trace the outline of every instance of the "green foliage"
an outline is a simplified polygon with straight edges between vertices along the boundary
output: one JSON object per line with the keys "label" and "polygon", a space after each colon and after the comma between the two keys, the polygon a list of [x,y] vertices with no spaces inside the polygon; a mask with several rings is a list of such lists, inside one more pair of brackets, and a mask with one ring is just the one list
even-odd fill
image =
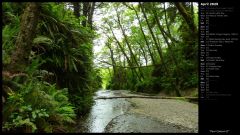
{"label": "green foliage", "polygon": [[[38,131],[43,128],[43,132],[53,132],[45,130],[46,126],[63,125],[68,123],[70,124],[75,123],[74,120],[76,116],[74,112],[74,107],[69,103],[67,95],[67,89],[57,90],[54,85],[47,85],[46,83],[38,82],[36,79],[34,83],[31,81],[26,83],[26,86],[24,86],[20,89],[19,93],[12,93],[7,100],[6,106],[3,112],[4,116],[7,116],[7,114],[12,114],[7,118],[7,122],[3,125],[7,130],[11,130],[18,127],[31,126],[33,132]],[[44,121],[46,125],[41,125],[39,122]]]}
{"label": "green foliage", "polygon": [[26,127],[30,128],[32,132],[53,132],[53,127],[57,125],[74,124],[75,122],[76,115],[74,111],[74,108],[68,99],[68,92],[67,88],[62,89],[58,90],[55,84],[52,85],[37,78],[40,78],[35,75],[38,73],[38,76],[42,76],[37,71],[36,67],[40,66],[40,60],[35,60],[29,67],[28,72],[28,76],[33,76],[28,78],[20,88],[19,90],[11,93],[10,92],[2,114],[5,116],[4,129],[7,130],[14,130],[19,129],[17,130],[24,131]]}
{"label": "green foliage", "polygon": [[173,91],[175,88],[172,82],[174,82],[176,78],[172,78],[164,76],[162,77],[158,77],[159,82],[162,89],[166,91],[167,93]]}
{"label": "green foliage", "polygon": [[8,130],[21,127],[28,126],[32,129],[32,132],[35,132],[37,129],[36,124],[36,120],[40,118],[48,118],[49,116],[46,111],[46,109],[40,109],[32,110],[31,104],[26,106],[20,106],[19,111],[18,113],[14,112],[10,115],[10,122],[6,122],[4,126],[2,127]]}
{"label": "green foliage", "polygon": [[[105,27],[107,21],[114,31],[119,28],[117,21],[116,14],[112,14],[106,17],[103,26],[105,31],[104,36],[108,36],[110,47],[106,48],[102,56],[110,63],[109,52],[109,48],[111,48],[116,66],[108,71],[93,67],[93,38],[97,36],[95,32],[88,27],[83,27],[80,22],[88,18],[84,16],[77,18],[67,4],[70,3],[55,3],[41,3],[41,9],[36,31],[37,35],[34,39],[28,65],[23,74],[5,75],[2,80],[10,82],[3,85],[6,96],[6,101],[3,108],[3,131],[45,132],[55,132],[56,128],[61,128],[65,129],[67,125],[75,124],[76,117],[88,112],[93,103],[93,95],[95,91],[102,87],[101,84],[108,89],[125,89],[142,92],[159,92],[163,90],[170,93],[177,88],[183,91],[197,87],[198,78],[197,73],[197,54],[198,44],[197,39],[193,39],[188,27],[179,13],[173,3],[166,3],[166,18],[162,3],[143,3],[143,7],[149,22],[154,36],[159,39],[158,43],[155,43],[150,32],[142,11],[137,3],[126,3],[135,8],[139,16],[138,21],[134,10],[128,8],[121,3],[103,4],[107,12],[118,11],[120,16],[120,22],[126,33],[125,39],[119,39],[122,49],[112,36],[109,28]],[[20,16],[24,10],[25,3],[21,4],[17,3],[2,3],[3,9],[3,25],[2,36],[3,66],[10,64],[10,55],[14,52],[15,46],[14,46],[20,27]],[[163,33],[159,29],[152,10],[156,10],[162,26],[165,32],[169,45],[165,42]],[[158,46],[162,49],[163,60],[159,57]],[[132,49],[130,53],[127,43],[128,41]],[[193,23],[197,24],[197,15]],[[147,67],[138,68],[139,65]],[[123,58],[123,52],[127,53]],[[139,21],[142,27],[140,30]],[[142,32],[143,28],[145,38]],[[196,91],[193,95],[197,95]]]}
{"label": "green foliage", "polygon": [[3,64],[8,64],[10,63],[10,59],[11,52],[14,48],[14,44],[16,40],[18,32],[19,32],[20,28],[20,18],[18,13],[17,12],[21,6],[21,4],[17,5],[16,3],[11,4],[6,2],[3,2],[2,4],[3,10],[2,8],[3,14],[2,39],[2,44],[3,60]]}
{"label": "green foliage", "polygon": [[[24,72],[28,74],[23,77],[19,76],[15,77],[9,82],[19,85],[17,89],[7,85],[5,87],[11,90],[7,94],[6,102],[3,109],[3,119],[4,131],[11,131],[15,132],[19,131],[28,132],[55,132],[55,129],[62,128],[67,131],[66,127],[72,124],[75,124],[75,118],[81,114],[85,114],[90,108],[93,103],[93,94],[100,86],[101,82],[101,78],[97,69],[93,69],[92,64],[93,55],[92,50],[92,40],[95,34],[90,28],[81,26],[80,22],[82,18],[77,18],[73,15],[73,11],[67,8],[66,3],[41,3],[41,11],[36,31],[37,35],[33,41],[32,49],[29,58],[29,64]],[[24,4],[18,6],[11,3],[4,3],[3,5],[6,12],[4,12],[4,25],[2,33],[3,35],[3,63],[7,65],[10,63],[10,56],[14,49],[14,45],[20,26],[20,15],[24,8]],[[15,5],[20,8],[14,9]]]}
{"label": "green foliage", "polygon": [[67,9],[66,5],[62,4],[48,3],[43,3],[42,8],[41,21],[39,22],[38,29],[38,36],[34,39],[35,49],[37,54],[41,54],[40,57],[47,61],[40,67],[42,70],[46,70],[53,73],[56,78],[62,78],[57,80],[58,87],[63,88],[69,88],[69,95],[71,103],[76,107],[76,113],[81,114],[87,112],[90,108],[93,102],[92,97],[93,93],[100,85],[101,81],[97,82],[95,80],[100,80],[100,79],[94,69],[92,69],[92,39],[95,34],[87,27],[82,27],[79,22],[79,18],[76,18],[73,14],[72,10]]}
{"label": "green foliage", "polygon": [[137,90],[139,92],[151,92],[153,89],[153,84],[152,80],[145,80],[142,82],[138,82],[135,86],[135,90]]}
{"label": "green foliage", "polygon": [[47,37],[43,36],[40,36],[36,37],[33,41],[34,44],[46,44],[50,46],[48,47],[56,47],[58,46],[54,46],[53,41],[53,40]]}
{"label": "green foliage", "polygon": [[106,89],[107,85],[110,85],[108,84],[111,77],[111,76],[108,71],[107,69],[99,69],[99,77],[101,77],[101,80],[102,84],[101,82],[102,86],[100,86],[104,89]]}
{"label": "green foliage", "polygon": [[191,74],[193,75],[189,75],[189,76],[184,84],[183,84],[185,88],[193,88],[197,86],[198,84],[198,76],[195,74]]}
{"label": "green foliage", "polygon": [[19,17],[12,15],[15,19],[14,20],[14,24],[5,25],[3,28],[2,33],[3,37],[2,35],[2,45],[3,59],[2,57],[3,61],[3,64],[9,64],[10,62],[10,58],[11,52],[14,48],[14,45],[17,35],[19,31],[19,26],[20,22],[19,21]]}
{"label": "green foliage", "polygon": [[[130,67],[123,69],[117,68],[115,72],[111,71],[111,78],[108,82],[107,89],[129,89],[133,91],[148,92],[157,92],[164,91],[172,95],[176,94],[178,96],[187,89],[197,88],[198,77],[197,72],[197,67],[198,59],[197,55],[198,51],[198,42],[195,36],[192,35],[188,25],[174,3],[165,2],[167,3],[146,3],[144,2],[141,9],[139,3],[124,3],[123,5],[119,4],[109,4],[109,9],[117,9],[118,13],[120,16],[119,18],[115,12],[102,20],[109,24],[115,33],[116,28],[121,29],[117,20],[119,20],[128,38],[121,38],[117,37],[121,46],[123,46],[123,51],[118,49],[118,44],[114,43],[115,39],[111,34],[106,33],[110,39],[114,39],[114,41],[107,41],[106,44],[110,44],[110,53],[113,49],[113,57],[117,67]],[[127,39],[131,46],[133,54],[127,48],[126,44]],[[193,14],[194,18],[193,23],[197,24],[198,20],[197,15]],[[124,50],[127,56],[124,55],[125,59],[117,58],[122,55]],[[103,26],[105,30],[111,33],[110,28],[105,28],[105,23]],[[191,14],[189,6],[184,8]],[[141,66],[145,64],[151,66],[151,68]],[[113,63],[111,59],[106,59],[109,63]],[[133,58],[137,58],[137,65]],[[195,13],[197,8],[198,7],[194,6]],[[141,73],[144,77],[139,77]],[[128,56],[129,61],[125,60]],[[135,10],[139,16],[136,16]],[[160,20],[158,24],[156,20]],[[140,68],[137,68],[139,64]],[[156,42],[154,39],[155,36]]]}
{"label": "green foliage", "polygon": [[102,88],[102,78],[100,69],[95,69],[91,72],[90,79],[91,80],[95,80],[93,81],[92,82],[91,86],[93,86],[95,90],[99,90],[97,89]]}

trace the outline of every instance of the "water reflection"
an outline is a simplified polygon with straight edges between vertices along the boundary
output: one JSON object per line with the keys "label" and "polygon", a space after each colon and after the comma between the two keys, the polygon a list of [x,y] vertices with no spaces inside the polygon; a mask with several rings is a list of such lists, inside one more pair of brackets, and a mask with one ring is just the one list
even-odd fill
{"label": "water reflection", "polygon": [[[131,104],[127,101],[124,99],[100,99],[96,100],[88,116],[84,122],[83,125],[85,125],[85,130],[87,130],[82,132],[100,133],[104,132],[104,130],[108,123],[114,118],[122,114],[127,111]],[[96,97],[110,97],[115,95],[119,92],[115,91],[113,91],[105,90],[105,91],[101,90],[101,91],[96,92]]]}

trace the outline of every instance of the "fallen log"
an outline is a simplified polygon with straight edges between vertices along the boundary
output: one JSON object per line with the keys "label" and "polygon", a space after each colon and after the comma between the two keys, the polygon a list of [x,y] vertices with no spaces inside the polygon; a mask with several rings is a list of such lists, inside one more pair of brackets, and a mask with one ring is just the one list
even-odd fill
{"label": "fallen log", "polygon": [[143,98],[158,99],[185,99],[194,100],[198,100],[198,97],[166,97],[152,96],[114,96],[112,97],[98,97],[94,98],[97,100],[98,99],[109,99],[124,98]]}

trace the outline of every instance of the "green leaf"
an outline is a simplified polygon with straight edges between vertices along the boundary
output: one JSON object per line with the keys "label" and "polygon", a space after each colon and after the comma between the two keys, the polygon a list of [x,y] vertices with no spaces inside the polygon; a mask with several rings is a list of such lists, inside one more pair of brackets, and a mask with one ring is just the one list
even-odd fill
{"label": "green leaf", "polygon": [[35,119],[37,118],[35,117],[37,117],[35,112],[32,112],[32,118]]}
{"label": "green leaf", "polygon": [[43,43],[41,44],[46,44],[50,45],[53,44],[53,40],[45,36],[40,36],[36,37],[33,41],[34,44],[38,44]]}
{"label": "green leaf", "polygon": [[72,58],[71,61],[76,72],[78,72],[77,66],[76,65],[74,61],[73,60]]}

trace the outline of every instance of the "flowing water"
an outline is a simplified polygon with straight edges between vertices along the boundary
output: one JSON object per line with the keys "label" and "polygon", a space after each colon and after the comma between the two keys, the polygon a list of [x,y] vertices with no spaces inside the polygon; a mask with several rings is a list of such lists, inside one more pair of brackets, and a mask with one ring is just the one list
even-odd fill
{"label": "flowing water", "polygon": [[[92,108],[88,116],[83,120],[82,119],[80,123],[84,123],[84,126],[79,128],[79,132],[83,132],[100,133],[104,132],[105,128],[110,121],[114,118],[120,115],[125,113],[129,108],[131,105],[129,102],[124,99],[120,98],[122,99],[99,99],[95,100],[95,103]],[[96,92],[95,98],[98,97],[105,97],[118,96],[119,92],[120,91],[101,90]]]}
{"label": "flowing water", "polygon": [[[91,111],[89,113],[86,117],[79,120],[76,132],[81,133],[107,133],[105,132],[116,133],[123,132],[146,133],[155,132],[160,133],[164,133],[193,132],[197,132],[193,130],[182,126],[171,123],[167,123],[163,121],[159,121],[153,118],[138,114],[127,111],[133,107],[130,102],[123,98],[115,98],[111,99],[95,99],[95,103],[92,107]],[[127,91],[121,90],[109,91],[111,90],[101,90],[96,92],[94,98],[101,97],[106,97],[121,96],[121,93],[127,94]],[[158,102],[162,102],[159,99]]]}

